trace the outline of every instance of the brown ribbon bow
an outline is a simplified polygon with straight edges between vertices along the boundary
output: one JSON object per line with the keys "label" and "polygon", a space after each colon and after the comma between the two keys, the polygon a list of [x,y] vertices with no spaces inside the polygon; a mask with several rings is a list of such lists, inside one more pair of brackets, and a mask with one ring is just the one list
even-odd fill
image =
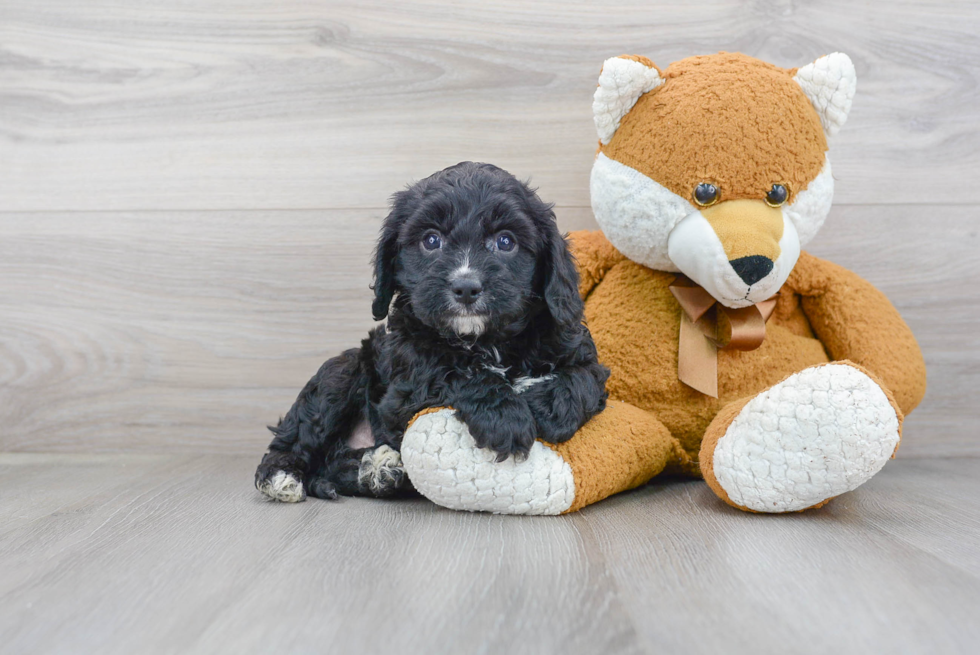
{"label": "brown ribbon bow", "polygon": [[711,397],[718,398],[717,349],[754,350],[761,345],[765,337],[765,326],[776,305],[775,297],[745,308],[732,309],[720,304],[704,289],[685,276],[679,274],[668,287],[683,310],[681,317],[678,357],[678,377],[681,382]]}

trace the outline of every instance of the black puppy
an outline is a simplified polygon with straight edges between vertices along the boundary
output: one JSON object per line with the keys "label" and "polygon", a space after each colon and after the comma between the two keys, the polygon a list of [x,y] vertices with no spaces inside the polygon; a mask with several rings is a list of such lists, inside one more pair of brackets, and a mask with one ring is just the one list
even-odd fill
{"label": "black puppy", "polygon": [[294,405],[273,431],[275,436],[255,475],[256,487],[273,499],[295,502],[305,497],[336,498],[338,494],[388,496],[408,488],[398,451],[409,420],[424,407],[452,406],[468,427],[477,444],[497,452],[500,461],[511,455],[525,457],[537,436],[552,443],[565,441],[605,406],[607,370],[598,363],[596,349],[584,322],[577,273],[565,240],[557,229],[553,210],[525,184],[493,165],[464,162],[433,175],[394,196],[376,249],[373,314],[378,321],[387,317],[387,325],[373,329],[359,347],[327,361],[302,391]]}

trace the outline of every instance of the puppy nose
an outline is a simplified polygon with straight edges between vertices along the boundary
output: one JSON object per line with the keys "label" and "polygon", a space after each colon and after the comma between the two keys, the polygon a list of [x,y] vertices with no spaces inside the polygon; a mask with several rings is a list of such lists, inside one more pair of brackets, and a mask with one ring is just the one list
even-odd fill
{"label": "puppy nose", "polygon": [[772,260],[764,256],[756,255],[736,259],[729,262],[732,267],[741,279],[750,286],[763,279],[772,271],[774,264]]}
{"label": "puppy nose", "polygon": [[480,282],[471,278],[460,278],[453,282],[451,288],[456,300],[461,303],[468,305],[474,303],[479,297],[482,292],[482,286]]}

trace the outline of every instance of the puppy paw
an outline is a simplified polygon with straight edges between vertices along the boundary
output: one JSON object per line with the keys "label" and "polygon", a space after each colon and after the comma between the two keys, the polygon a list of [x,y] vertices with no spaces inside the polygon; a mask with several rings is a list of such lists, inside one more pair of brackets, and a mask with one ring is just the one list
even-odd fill
{"label": "puppy paw", "polygon": [[276,501],[294,503],[305,500],[306,495],[301,478],[296,473],[278,469],[267,468],[264,471],[261,465],[256,473],[255,485],[258,490],[271,499]]}
{"label": "puppy paw", "polygon": [[290,453],[277,451],[271,451],[265,454],[255,473],[255,487],[265,495],[274,500],[282,502],[302,502],[306,497],[303,482],[304,476],[300,469],[301,461],[294,455]]}
{"label": "puppy paw", "polygon": [[362,456],[358,471],[358,484],[363,494],[379,497],[384,497],[392,495],[405,485],[405,474],[400,453],[387,445],[382,445],[375,448],[368,449]]}
{"label": "puppy paw", "polygon": [[530,410],[536,421],[538,438],[549,443],[561,443],[570,439],[577,431],[585,421],[581,410],[573,400],[566,388],[547,385],[537,385],[522,394],[522,398],[526,401]]}
{"label": "puppy paw", "polygon": [[496,453],[498,462],[502,462],[512,455],[520,461],[526,459],[537,436],[537,427],[534,417],[526,403],[503,402],[494,408],[480,408],[463,417],[477,446],[489,449]]}

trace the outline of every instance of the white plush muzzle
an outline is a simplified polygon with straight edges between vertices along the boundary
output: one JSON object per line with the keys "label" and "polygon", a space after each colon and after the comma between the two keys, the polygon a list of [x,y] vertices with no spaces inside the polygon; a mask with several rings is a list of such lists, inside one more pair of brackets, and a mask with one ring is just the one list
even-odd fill
{"label": "white plush muzzle", "polygon": [[783,207],[784,229],[780,244],[781,253],[767,277],[750,286],[741,279],[732,267],[715,232],[696,206],[638,171],[599,153],[593,166],[590,185],[593,209],[597,222],[605,235],[616,248],[631,260],[657,270],[683,273],[703,287],[719,302],[733,308],[751,305],[773,296],[785,282],[796,263],[801,249],[818,231],[830,210],[834,188],[829,158],[817,177],[797,196],[792,204]]}

